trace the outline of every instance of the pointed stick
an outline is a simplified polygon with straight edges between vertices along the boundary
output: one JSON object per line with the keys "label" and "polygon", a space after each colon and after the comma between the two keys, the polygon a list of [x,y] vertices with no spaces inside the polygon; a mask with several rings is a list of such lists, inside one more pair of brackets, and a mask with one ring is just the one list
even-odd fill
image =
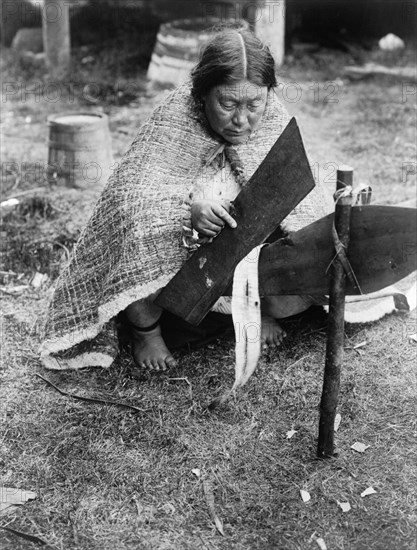
{"label": "pointed stick", "polygon": [[[334,423],[339,396],[340,376],[343,357],[344,335],[345,285],[346,275],[341,261],[336,257],[331,267],[331,275],[326,353],[322,396],[320,406],[319,436],[318,440],[317,457],[322,458],[331,458],[334,454]],[[340,240],[346,251],[349,244],[351,208],[352,204],[352,193],[338,199],[335,208],[335,228]],[[353,169],[344,165],[337,172],[337,191],[352,185]]]}

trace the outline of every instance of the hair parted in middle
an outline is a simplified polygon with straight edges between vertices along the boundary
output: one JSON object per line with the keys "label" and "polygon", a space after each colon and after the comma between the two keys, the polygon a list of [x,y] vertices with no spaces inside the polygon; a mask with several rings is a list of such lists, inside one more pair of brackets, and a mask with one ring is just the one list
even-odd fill
{"label": "hair parted in middle", "polygon": [[268,47],[261,42],[253,33],[247,30],[225,29],[215,36],[206,46],[203,51],[199,62],[191,72],[192,86],[192,94],[198,102],[215,86],[231,83],[246,79],[254,85],[271,88],[277,86],[275,71],[275,62]]}

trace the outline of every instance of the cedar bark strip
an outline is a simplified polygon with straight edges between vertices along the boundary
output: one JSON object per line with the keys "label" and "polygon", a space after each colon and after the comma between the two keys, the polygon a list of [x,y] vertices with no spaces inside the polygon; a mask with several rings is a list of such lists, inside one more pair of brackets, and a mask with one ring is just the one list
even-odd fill
{"label": "cedar bark strip", "polygon": [[[344,331],[345,291],[346,276],[343,266],[337,256],[331,267],[331,275],[326,353],[323,386],[320,408],[319,432],[317,454],[319,458],[331,458],[334,454],[334,423],[339,396],[340,376],[343,359]],[[335,227],[341,242],[347,252],[349,242],[352,195],[351,192],[348,196],[340,198],[335,207]],[[353,170],[347,167],[337,171],[337,191],[352,184]]]}

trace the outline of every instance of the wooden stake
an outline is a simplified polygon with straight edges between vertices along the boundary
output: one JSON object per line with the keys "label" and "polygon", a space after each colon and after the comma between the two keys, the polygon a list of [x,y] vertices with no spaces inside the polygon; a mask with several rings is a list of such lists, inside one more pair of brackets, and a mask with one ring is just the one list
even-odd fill
{"label": "wooden stake", "polygon": [[[285,0],[274,0],[274,2],[267,0],[259,0],[251,4],[255,6],[255,10],[252,14],[255,20],[250,22],[253,24],[256,36],[260,38],[262,42],[268,45],[275,60],[277,67],[281,66],[284,62],[285,38]],[[251,18],[251,10],[248,10],[249,21]]]}
{"label": "wooden stake", "polygon": [[[318,458],[331,458],[334,454],[334,423],[338,401],[341,369],[343,358],[344,336],[345,286],[346,275],[341,262],[336,257],[331,267],[331,281],[330,288],[326,354],[323,387],[320,408],[319,435],[317,452]],[[346,251],[349,244],[351,208],[352,204],[352,194],[351,192],[337,200],[335,208],[335,228],[340,240]],[[351,167],[342,167],[337,172],[337,191],[352,185],[353,171]]]}
{"label": "wooden stake", "polygon": [[43,36],[44,48],[46,56],[46,63],[52,77],[55,78],[63,78],[68,73],[70,65],[70,37],[69,14],[69,2],[65,0],[44,0],[42,23],[43,27]]}

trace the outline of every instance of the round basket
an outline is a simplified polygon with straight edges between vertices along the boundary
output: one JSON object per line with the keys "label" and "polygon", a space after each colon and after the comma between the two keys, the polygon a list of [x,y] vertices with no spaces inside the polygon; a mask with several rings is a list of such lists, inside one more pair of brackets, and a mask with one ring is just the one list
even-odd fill
{"label": "round basket", "polygon": [[249,24],[244,20],[227,20],[215,18],[192,18],[172,21],[161,25],[158,32],[156,42],[148,69],[147,76],[150,81],[160,83],[178,85],[188,78],[191,70],[199,60],[201,50],[212,36],[224,28],[249,29]]}
{"label": "round basket", "polygon": [[111,140],[109,131],[108,118],[104,113],[88,112],[73,112],[56,114],[48,116],[49,136],[48,167],[49,179],[54,182],[69,187],[87,188],[103,186],[110,175],[112,162]]}

